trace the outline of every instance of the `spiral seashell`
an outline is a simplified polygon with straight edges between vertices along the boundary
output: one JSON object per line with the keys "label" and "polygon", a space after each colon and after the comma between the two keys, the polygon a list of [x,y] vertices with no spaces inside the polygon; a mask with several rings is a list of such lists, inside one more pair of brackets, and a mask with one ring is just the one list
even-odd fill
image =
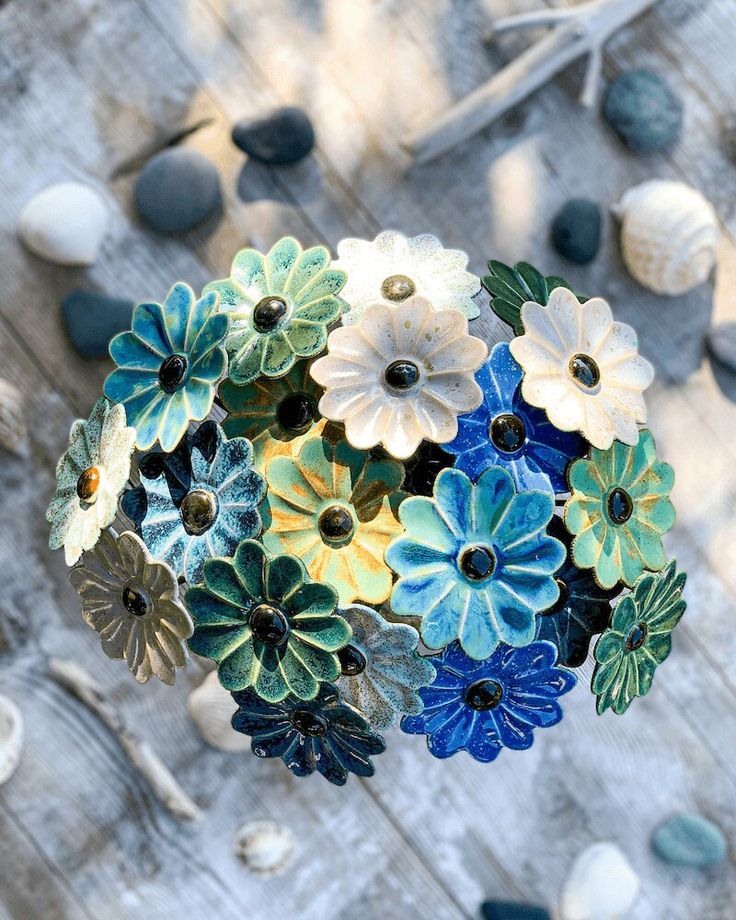
{"label": "spiral seashell", "polygon": [[241,752],[249,749],[251,739],[231,728],[231,718],[237,708],[230,693],[220,685],[216,672],[211,672],[204,680],[189,696],[187,705],[189,714],[203,739],[211,746],[220,750],[230,752]]}
{"label": "spiral seashell", "polygon": [[0,695],[0,786],[8,781],[14,773],[19,763],[23,746],[23,719],[19,709],[9,698]]}
{"label": "spiral seashell", "polygon": [[24,455],[27,439],[27,431],[23,411],[22,397],[20,391],[7,380],[0,379],[0,446],[17,455]]}
{"label": "spiral seashell", "polygon": [[707,280],[716,262],[718,238],[718,223],[713,207],[697,190],[681,182],[662,180],[650,180],[628,190],[613,210],[621,222],[621,246],[624,262],[631,275],[645,287],[659,294],[675,296],[685,293]]}
{"label": "spiral seashell", "polygon": [[259,820],[249,822],[239,829],[235,837],[235,853],[252,872],[263,875],[277,874],[285,869],[291,860],[295,846],[293,834],[288,828],[275,822]]}

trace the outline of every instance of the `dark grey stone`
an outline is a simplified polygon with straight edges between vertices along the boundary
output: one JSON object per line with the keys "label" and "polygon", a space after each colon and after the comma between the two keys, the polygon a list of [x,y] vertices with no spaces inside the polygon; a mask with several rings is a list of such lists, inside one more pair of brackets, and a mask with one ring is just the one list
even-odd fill
{"label": "dark grey stone", "polygon": [[221,207],[222,199],[219,175],[215,165],[200,153],[184,148],[171,148],[163,151],[154,156],[142,170],[135,184],[134,195],[137,212],[144,224],[156,231],[169,234],[182,233],[200,224]]}
{"label": "dark grey stone", "polygon": [[594,202],[586,199],[569,199],[554,218],[551,227],[551,240],[557,251],[565,258],[577,264],[586,264],[593,260],[597,254],[600,246],[602,220],[600,207]]}
{"label": "dark grey stone", "polygon": [[254,158],[271,165],[289,165],[297,162],[307,156],[314,147],[315,137],[313,126],[308,116],[302,109],[295,107],[285,107],[274,110],[259,120],[242,120],[236,123],[232,130],[232,141],[242,150]]}
{"label": "dark grey stone", "polygon": [[603,105],[603,115],[629,149],[638,153],[647,153],[666,149],[675,144],[681,132],[683,113],[683,104],[664,79],[656,73],[646,70],[624,72],[610,84]]}
{"label": "dark grey stone", "polygon": [[707,340],[709,351],[716,360],[731,371],[736,372],[736,323],[732,322],[718,325],[712,328],[708,333]]}
{"label": "dark grey stone", "polygon": [[652,846],[656,854],[667,863],[701,868],[719,863],[726,858],[727,846],[723,833],[714,823],[697,813],[685,813],[673,817],[660,826],[655,832],[652,838]]}
{"label": "dark grey stone", "polygon": [[481,914],[484,920],[551,920],[549,912],[542,907],[526,904],[495,901],[486,901],[481,906]]}
{"label": "dark grey stone", "polygon": [[118,333],[130,328],[132,313],[134,304],[131,300],[108,296],[104,294],[81,290],[73,290],[65,296],[62,302],[62,313],[67,332],[72,344],[79,354],[86,358],[97,358],[106,356],[109,340]]}

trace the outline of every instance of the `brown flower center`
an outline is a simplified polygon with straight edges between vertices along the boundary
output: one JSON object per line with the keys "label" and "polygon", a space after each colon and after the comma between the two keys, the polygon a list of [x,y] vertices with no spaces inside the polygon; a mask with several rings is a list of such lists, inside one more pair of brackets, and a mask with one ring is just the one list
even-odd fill
{"label": "brown flower center", "polygon": [[396,274],[386,278],[381,285],[381,293],[386,299],[396,303],[403,302],[416,292],[416,287],[412,279],[405,275],[401,274]]}
{"label": "brown flower center", "polygon": [[80,500],[90,504],[95,500],[97,491],[100,484],[100,472],[98,468],[94,466],[86,469],[81,473],[77,481],[76,488],[77,495]]}
{"label": "brown flower center", "polygon": [[329,542],[337,542],[345,540],[352,535],[354,528],[353,518],[348,509],[340,505],[332,505],[325,509],[319,516],[318,525],[323,538]]}
{"label": "brown flower center", "polygon": [[206,532],[213,524],[217,515],[217,503],[214,494],[204,489],[194,489],[185,496],[180,507],[181,518],[185,529],[190,535],[198,536]]}

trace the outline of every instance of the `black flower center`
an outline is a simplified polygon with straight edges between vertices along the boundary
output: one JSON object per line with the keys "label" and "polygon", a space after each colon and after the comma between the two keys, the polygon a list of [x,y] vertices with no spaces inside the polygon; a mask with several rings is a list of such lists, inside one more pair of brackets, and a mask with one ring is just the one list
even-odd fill
{"label": "black flower center", "polygon": [[346,539],[352,534],[354,527],[353,518],[349,510],[342,506],[338,505],[334,505],[325,509],[319,516],[318,525],[323,538],[328,541],[341,541]]}
{"label": "black flower center", "polygon": [[520,449],[526,440],[526,429],[523,420],[513,413],[502,413],[493,419],[490,426],[489,434],[493,444],[502,453],[513,453]]}
{"label": "black flower center", "polygon": [[328,727],[326,720],[318,714],[306,709],[298,709],[292,712],[291,719],[292,724],[302,735],[312,737],[320,737],[327,733]]}
{"label": "black flower center", "polygon": [[503,688],[498,682],[492,679],[480,679],[467,686],[464,693],[464,700],[467,706],[478,711],[486,711],[494,709],[501,701],[503,697]]}
{"label": "black flower center", "polygon": [[416,287],[412,279],[405,275],[401,274],[396,274],[386,278],[381,285],[381,293],[386,299],[397,303],[402,302],[412,296],[416,291]]}
{"label": "black flower center", "polygon": [[648,635],[648,627],[646,623],[642,622],[632,626],[627,635],[625,641],[625,646],[628,651],[634,651],[642,647],[646,640]]}
{"label": "black flower center", "polygon": [[384,373],[384,379],[386,383],[390,388],[398,390],[408,390],[416,384],[419,379],[420,374],[419,367],[414,362],[406,360],[397,360],[388,365]]}
{"label": "black flower center", "polygon": [[568,364],[568,368],[569,372],[578,385],[585,389],[593,389],[600,383],[600,371],[598,365],[592,357],[583,353],[579,353],[572,356]]}
{"label": "black flower center", "polygon": [[288,619],[281,609],[269,603],[262,603],[254,607],[249,616],[249,625],[252,631],[254,639],[263,644],[270,647],[276,647],[282,644],[288,637],[290,630]]}
{"label": "black flower center", "polygon": [[100,483],[100,473],[98,468],[93,466],[86,469],[81,473],[77,481],[76,488],[77,495],[81,501],[91,503],[95,496]]}
{"label": "black flower center", "polygon": [[253,324],[257,332],[262,333],[268,333],[276,329],[287,313],[287,303],[283,298],[275,296],[267,296],[258,302],[253,311]]}
{"label": "black flower center", "polygon": [[346,676],[357,676],[365,670],[367,663],[365,656],[359,649],[352,645],[349,645],[337,651],[337,655],[340,662],[342,674]]}
{"label": "black flower center", "polygon": [[152,605],[150,599],[146,593],[127,584],[122,593],[122,602],[127,611],[132,615],[138,617],[144,617],[150,610]]}
{"label": "black flower center", "polygon": [[172,354],[164,360],[160,366],[158,374],[160,384],[163,390],[168,393],[172,393],[180,387],[186,376],[188,367],[188,361],[186,355],[176,354]]}
{"label": "black flower center", "polygon": [[485,546],[473,546],[464,550],[460,556],[459,561],[460,569],[466,577],[474,581],[481,581],[493,576],[496,564],[496,558],[492,548]]}
{"label": "black flower center", "polygon": [[215,521],[217,514],[217,503],[214,494],[204,489],[194,489],[187,493],[181,503],[180,510],[182,522],[186,531],[191,535],[199,536],[208,530]]}
{"label": "black flower center", "polygon": [[315,420],[316,412],[313,400],[306,393],[293,393],[283,399],[278,405],[276,415],[279,425],[286,430],[292,432],[298,432],[305,431]]}
{"label": "black flower center", "polygon": [[615,524],[619,525],[624,523],[629,520],[633,512],[634,505],[631,497],[628,492],[618,486],[609,493],[607,500],[607,510],[610,520]]}

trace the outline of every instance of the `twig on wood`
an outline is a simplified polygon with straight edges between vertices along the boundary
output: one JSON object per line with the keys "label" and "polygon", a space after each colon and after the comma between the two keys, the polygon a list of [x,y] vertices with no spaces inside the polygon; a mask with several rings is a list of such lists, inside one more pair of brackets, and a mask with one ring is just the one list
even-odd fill
{"label": "twig on wood", "polygon": [[406,145],[416,162],[425,163],[435,159],[487,126],[551,79],[579,57],[589,55],[590,59],[580,99],[583,105],[590,108],[596,104],[602,61],[602,49],[612,34],[654,5],[659,0],[593,0],[578,6],[559,10],[546,9],[499,19],[493,26],[490,37],[515,29],[551,25],[552,31],[530,47],[490,79],[439,117],[436,123],[416,134]]}
{"label": "twig on wood", "polygon": [[202,812],[182,789],[170,771],[147,743],[129,730],[122,718],[106,698],[103,691],[90,675],[74,662],[53,658],[49,662],[50,671],[55,680],[92,710],[113,733],[134,767],[145,778],[159,802],[178,820],[193,821],[202,818]]}

